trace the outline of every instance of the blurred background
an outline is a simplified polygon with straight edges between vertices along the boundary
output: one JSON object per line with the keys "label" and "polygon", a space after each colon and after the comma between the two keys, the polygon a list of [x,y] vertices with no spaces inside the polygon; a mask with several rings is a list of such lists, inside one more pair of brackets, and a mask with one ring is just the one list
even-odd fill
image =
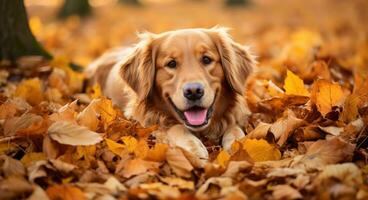
{"label": "blurred background", "polygon": [[[32,32],[50,54],[58,57],[62,56],[80,65],[85,66],[109,48],[124,45],[131,45],[137,41],[136,33],[145,30],[156,33],[175,29],[195,27],[208,28],[217,25],[231,27],[230,33],[236,41],[249,45],[258,56],[262,66],[272,66],[276,68],[287,65],[294,67],[294,71],[298,71],[298,65],[306,65],[316,55],[334,57],[347,66],[353,64],[364,61],[360,51],[367,48],[367,41],[368,1],[364,0],[283,0],[279,1],[265,0],[125,0],[25,0],[26,7]],[[83,7],[74,13],[73,7]]]}

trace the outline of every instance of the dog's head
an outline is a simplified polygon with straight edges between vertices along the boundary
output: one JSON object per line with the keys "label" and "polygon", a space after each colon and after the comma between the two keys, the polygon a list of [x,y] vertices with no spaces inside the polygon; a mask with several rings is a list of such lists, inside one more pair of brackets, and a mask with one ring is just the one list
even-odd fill
{"label": "dog's head", "polygon": [[[146,33],[141,39],[141,41],[136,47],[134,52],[126,60],[121,69],[122,78],[126,81],[137,94],[140,100],[150,100],[156,104],[155,106],[185,125],[188,128],[193,131],[200,131],[208,127],[217,111],[216,108],[221,107],[222,100],[228,98],[233,98],[234,95],[227,96],[228,93],[243,95],[245,88],[245,82],[255,63],[252,57],[246,48],[234,42],[228,34],[225,28],[214,28],[210,29],[186,29],[157,34]],[[226,112],[225,109],[220,112]]]}

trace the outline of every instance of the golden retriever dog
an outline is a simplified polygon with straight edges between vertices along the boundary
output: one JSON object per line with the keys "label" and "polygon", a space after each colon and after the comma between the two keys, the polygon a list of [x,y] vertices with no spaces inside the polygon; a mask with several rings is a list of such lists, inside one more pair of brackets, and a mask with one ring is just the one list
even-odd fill
{"label": "golden retriever dog", "polygon": [[122,108],[126,117],[137,120],[144,126],[159,124],[161,128],[157,134],[161,140],[173,146],[178,146],[204,159],[208,158],[208,151],[199,138],[207,138],[213,140],[222,141],[223,148],[229,150],[233,141],[244,136],[242,129],[249,113],[244,97],[245,87],[247,77],[252,71],[256,63],[247,48],[233,41],[227,32],[226,28],[215,27],[210,29],[185,29],[166,32],[160,34],[146,33],[140,35],[140,42],[131,48],[117,49],[107,53],[93,63],[87,68],[86,73],[92,82],[97,82],[101,85],[104,95],[112,99],[113,103]]}

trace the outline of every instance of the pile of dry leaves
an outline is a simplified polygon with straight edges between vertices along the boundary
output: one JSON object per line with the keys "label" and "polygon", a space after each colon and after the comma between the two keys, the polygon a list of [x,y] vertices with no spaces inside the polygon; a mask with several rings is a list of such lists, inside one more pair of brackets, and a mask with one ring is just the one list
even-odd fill
{"label": "pile of dry leaves", "polygon": [[[219,146],[209,146],[210,160],[205,162],[189,152],[163,144],[157,143],[151,134],[160,127],[142,127],[136,122],[125,119],[119,108],[113,106],[110,100],[102,96],[98,85],[85,88],[84,75],[70,68],[69,59],[64,56],[56,56],[50,61],[40,61],[32,57],[19,60],[16,68],[9,64],[0,70],[1,93],[0,98],[0,199],[105,199],[236,199],[368,199],[368,32],[364,26],[360,26],[367,18],[367,14],[359,12],[358,5],[366,5],[362,0],[352,4],[352,11],[343,6],[347,21],[330,20],[310,21],[311,13],[300,13],[300,21],[291,22],[279,12],[280,22],[275,26],[270,25],[267,17],[256,10],[245,12],[242,16],[253,16],[257,23],[253,24],[251,33],[248,28],[235,29],[238,35],[253,39],[254,47],[259,57],[260,67],[249,79],[245,92],[251,112],[245,129],[246,137],[234,143],[230,152],[223,151]],[[64,48],[66,52],[75,50],[90,37],[98,37],[93,33],[67,24],[57,29],[64,22],[53,22],[43,25],[33,19],[33,29],[53,30],[51,36],[38,31],[38,36],[54,54]],[[103,46],[87,44],[89,48],[80,59],[86,62],[108,46],[105,41]],[[95,19],[84,23],[106,32],[106,21]],[[61,38],[68,39],[66,35],[80,37],[82,42],[75,41],[72,47],[64,46]],[[115,17],[121,10],[112,6],[108,12]],[[112,38],[123,37],[124,31],[112,31]],[[316,25],[305,27],[296,26],[301,21]],[[219,20],[230,23],[224,12]],[[223,8],[213,7],[209,15]],[[285,10],[274,6],[274,10],[285,12],[291,8]],[[332,9],[339,13],[339,7],[335,5]],[[330,14],[332,19],[337,19],[339,15]],[[120,25],[134,22],[115,22]],[[189,5],[175,9],[189,9]],[[188,22],[194,26],[196,18]],[[202,8],[195,4],[192,9]],[[117,20],[110,16],[107,20]],[[144,18],[136,20],[156,20]]]}

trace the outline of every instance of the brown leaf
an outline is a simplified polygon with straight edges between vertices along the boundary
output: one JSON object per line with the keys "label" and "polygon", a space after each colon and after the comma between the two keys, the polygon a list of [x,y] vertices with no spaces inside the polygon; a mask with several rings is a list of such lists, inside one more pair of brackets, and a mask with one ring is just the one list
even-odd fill
{"label": "brown leaf", "polygon": [[1,155],[0,157],[0,161],[2,161],[3,162],[2,167],[2,173],[4,173],[5,177],[16,176],[24,176],[26,175],[26,171],[22,163],[18,160],[17,160],[5,155]]}
{"label": "brown leaf", "polygon": [[176,175],[183,177],[191,177],[191,172],[194,168],[185,156],[180,148],[169,148],[166,153],[166,159],[169,165]]}
{"label": "brown leaf", "polygon": [[356,187],[362,184],[363,182],[363,178],[362,173],[358,167],[355,164],[351,163],[344,163],[342,164],[328,165],[323,168],[322,171],[317,177],[314,184],[318,187],[321,183],[321,182],[326,181],[329,179],[336,179],[345,184],[351,186],[356,186]]}
{"label": "brown leaf", "polygon": [[16,177],[12,176],[7,178],[0,181],[0,199],[4,200],[21,199],[22,196],[26,196],[28,194],[32,193],[33,190],[32,185],[25,180],[21,177]]}
{"label": "brown leaf", "polygon": [[294,166],[299,165],[305,166],[307,170],[310,169],[318,169],[325,166],[329,164],[334,164],[345,161],[350,161],[352,158],[355,145],[349,143],[342,140],[337,137],[327,140],[320,140],[311,145],[308,149],[306,154],[296,163],[294,163]]}
{"label": "brown leaf", "polygon": [[297,190],[292,187],[288,185],[276,185],[271,187],[273,191],[272,195],[273,199],[300,199],[303,197]]}
{"label": "brown leaf", "polygon": [[297,118],[294,113],[291,110],[287,109],[284,114],[284,116],[271,125],[270,130],[274,135],[274,136],[277,141],[278,139],[277,144],[281,146],[286,142],[289,137],[291,132],[304,124],[304,120]]}
{"label": "brown leaf", "polygon": [[17,113],[18,109],[16,104],[10,101],[7,101],[1,105],[0,106],[0,119],[7,119],[13,117]]}
{"label": "brown leaf", "polygon": [[137,158],[138,159],[133,159],[125,161],[122,172],[122,174],[125,178],[129,178],[135,175],[137,175],[145,173],[150,170],[157,170],[160,164],[156,162],[147,161]]}
{"label": "brown leaf", "polygon": [[237,177],[239,173],[249,172],[252,168],[253,164],[248,162],[249,161],[230,161],[228,165],[226,171],[220,176],[227,177],[236,178],[236,175]]}
{"label": "brown leaf", "polygon": [[27,113],[18,118],[15,118],[15,121],[7,128],[11,129],[7,132],[15,133],[20,136],[27,136],[44,134],[46,131],[48,127],[48,121],[38,115],[30,113]]}

